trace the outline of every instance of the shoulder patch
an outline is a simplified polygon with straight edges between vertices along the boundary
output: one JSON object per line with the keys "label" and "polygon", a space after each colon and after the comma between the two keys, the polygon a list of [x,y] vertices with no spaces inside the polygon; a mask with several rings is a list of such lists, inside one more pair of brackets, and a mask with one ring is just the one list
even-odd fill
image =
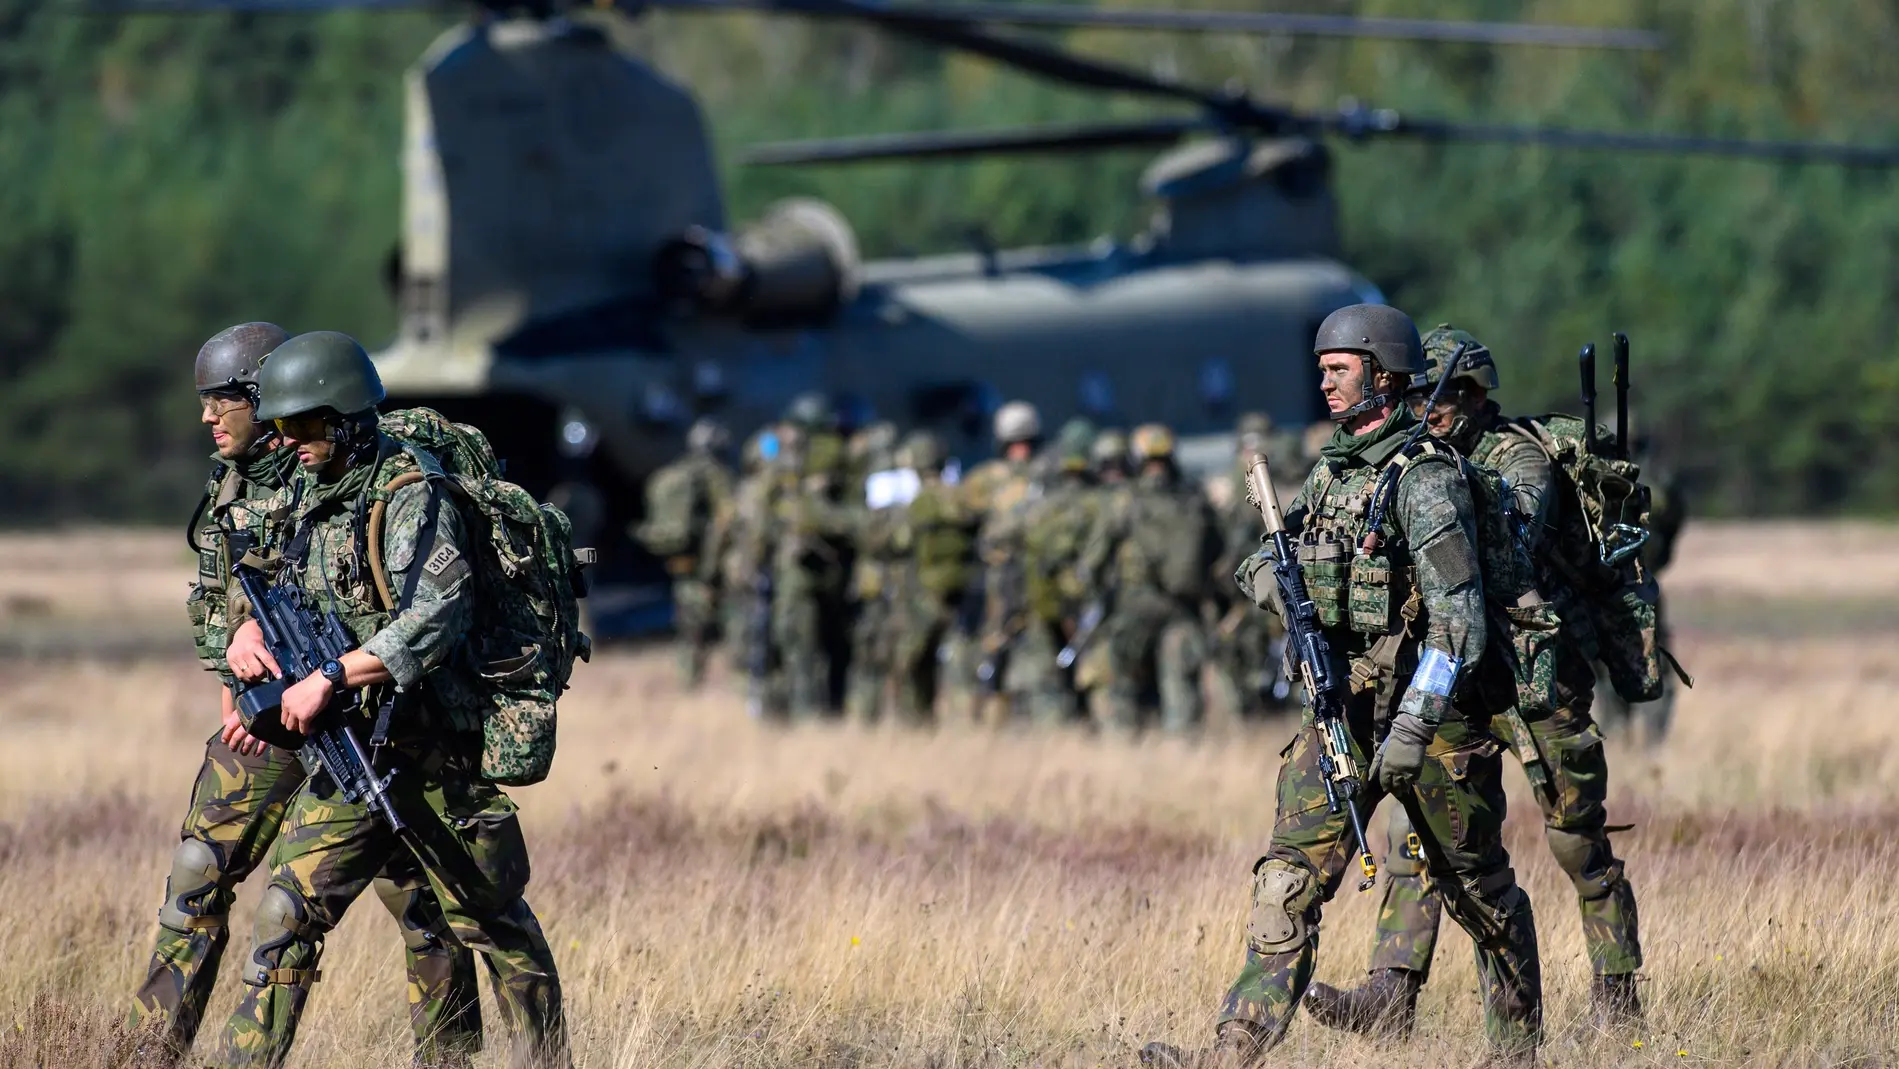
{"label": "shoulder patch", "polygon": [[453,545],[445,543],[439,546],[422,565],[424,571],[433,576],[439,577],[461,557],[460,551]]}

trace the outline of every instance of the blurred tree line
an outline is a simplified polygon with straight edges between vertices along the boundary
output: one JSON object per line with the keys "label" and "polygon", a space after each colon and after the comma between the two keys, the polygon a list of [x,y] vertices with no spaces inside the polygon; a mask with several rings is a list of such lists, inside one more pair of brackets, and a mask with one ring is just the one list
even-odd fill
{"label": "blurred tree line", "polygon": [[[107,17],[77,14],[67,1],[0,0],[0,519],[19,524],[81,518],[180,519],[209,452],[186,377],[190,355],[213,330],[248,317],[351,332],[375,343],[395,325],[383,272],[398,229],[401,72],[450,21],[439,12]],[[1397,141],[1335,146],[1348,260],[1426,325],[1447,318],[1476,330],[1501,356],[1511,408],[1573,406],[1575,348],[1619,328],[1634,338],[1638,417],[1674,461],[1693,475],[1704,509],[1734,513],[1887,512],[1899,498],[1899,356],[1891,326],[1899,299],[1899,182],[1887,171]],[[1656,56],[1363,42],[1071,32],[1059,39],[1086,52],[1319,110],[1346,96],[1436,117],[1742,136],[1899,142],[1899,8],[1879,0],[1703,0],[1693,5],[1646,0],[1287,0],[1274,8],[1655,27],[1672,45]],[[737,16],[654,16],[615,31],[700,95],[721,147],[734,220],[785,194],[819,195],[843,207],[871,256],[961,247],[975,229],[1002,245],[1073,241],[1137,231],[1147,211],[1136,191],[1143,153],[806,170],[747,170],[731,163],[737,145],[786,138],[1148,115],[1164,107],[1041,83],[982,62],[904,44],[867,29]]]}

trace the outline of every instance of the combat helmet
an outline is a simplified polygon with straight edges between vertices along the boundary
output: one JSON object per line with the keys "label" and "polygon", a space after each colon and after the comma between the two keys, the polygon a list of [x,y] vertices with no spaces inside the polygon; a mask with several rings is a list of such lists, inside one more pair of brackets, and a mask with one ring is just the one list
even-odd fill
{"label": "combat helmet", "polygon": [[1087,471],[1090,465],[1090,452],[1097,435],[1093,422],[1081,417],[1076,417],[1066,422],[1058,433],[1054,449],[1056,469],[1070,473]]}
{"label": "combat helmet", "polygon": [[1130,437],[1130,450],[1136,461],[1172,460],[1175,450],[1175,436],[1170,428],[1161,423],[1148,423],[1136,427]]}
{"label": "combat helmet", "polygon": [[838,420],[837,412],[829,400],[821,393],[813,391],[801,394],[794,398],[787,408],[784,417],[787,423],[808,430],[831,430],[836,427]]}
{"label": "combat helmet", "polygon": [[291,337],[282,327],[266,322],[249,322],[227,328],[208,340],[197,353],[194,370],[195,388],[199,394],[224,393],[241,393],[254,408],[258,402],[258,375],[263,358]]}
{"label": "combat helmet", "polygon": [[1464,380],[1488,392],[1500,389],[1500,383],[1492,352],[1469,332],[1455,327],[1448,323],[1441,323],[1422,338],[1425,365],[1424,369],[1412,376],[1407,393],[1434,389],[1442,377],[1445,368],[1460,345],[1465,347],[1464,354],[1452,379],[1453,384]]}
{"label": "combat helmet", "polygon": [[1406,378],[1423,370],[1422,343],[1414,322],[1402,311],[1383,304],[1357,304],[1338,309],[1326,317],[1315,334],[1314,356],[1346,351],[1360,355],[1365,370],[1361,400],[1330,416],[1336,422],[1342,422],[1390,403],[1392,399],[1389,394],[1374,393],[1373,367]]}
{"label": "combat helmet", "polygon": [[689,429],[685,440],[689,451],[701,454],[715,454],[723,452],[729,445],[729,435],[724,425],[710,417],[699,417]]}
{"label": "combat helmet", "polygon": [[1096,437],[1090,449],[1090,456],[1097,470],[1116,465],[1125,466],[1129,457],[1129,444],[1127,434],[1119,429],[1109,428],[1101,431]]}
{"label": "combat helmet", "polygon": [[373,411],[387,395],[373,362],[361,345],[350,336],[334,331],[318,331],[295,336],[282,343],[265,358],[258,376],[259,403],[254,418],[261,422],[322,411],[350,417]]}
{"label": "combat helmet", "polygon": [[920,430],[911,433],[903,440],[896,454],[896,465],[921,473],[941,471],[947,459],[947,449],[942,437],[930,431]]}
{"label": "combat helmet", "polygon": [[1005,446],[1019,442],[1032,442],[1040,438],[1042,432],[1040,415],[1035,406],[1025,401],[1012,401],[1000,407],[995,414],[993,424],[994,437],[998,444]]}

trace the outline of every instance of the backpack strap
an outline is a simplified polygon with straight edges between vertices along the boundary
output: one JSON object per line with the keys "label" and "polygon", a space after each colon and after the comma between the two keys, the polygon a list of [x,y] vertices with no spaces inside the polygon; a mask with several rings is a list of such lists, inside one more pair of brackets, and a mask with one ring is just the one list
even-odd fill
{"label": "backpack strap", "polygon": [[[432,542],[439,522],[442,492],[423,471],[410,471],[398,475],[382,488],[381,495],[371,507],[368,521],[365,554],[369,562],[376,589],[383,602],[384,610],[393,617],[405,610],[413,601],[423,569],[419,559],[413,560],[405,578],[400,598],[392,597],[382,547],[387,507],[395,492],[407,486],[424,483],[426,492],[425,517],[417,536],[418,543],[416,554],[420,556],[422,547]],[[379,705],[369,745],[372,756],[386,743],[399,695],[392,693]]]}

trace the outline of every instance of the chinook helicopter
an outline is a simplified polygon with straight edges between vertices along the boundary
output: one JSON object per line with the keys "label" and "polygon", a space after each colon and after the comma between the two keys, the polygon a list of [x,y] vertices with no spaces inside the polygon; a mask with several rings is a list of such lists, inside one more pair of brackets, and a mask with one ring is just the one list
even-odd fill
{"label": "chinook helicopter", "polygon": [[[712,412],[740,432],[768,423],[796,393],[823,389],[904,425],[940,429],[968,450],[984,439],[988,416],[1004,398],[1030,398],[1051,422],[1072,416],[1164,418],[1184,434],[1227,428],[1236,412],[1259,409],[1290,425],[1320,416],[1308,345],[1318,322],[1341,305],[1380,300],[1379,290],[1341,261],[1327,138],[1466,140],[1888,165],[1895,153],[1849,146],[1748,142],[1445,123],[1355,105],[1313,115],[1083,57],[988,26],[1085,26],[1150,31],[1249,32],[1650,50],[1663,43],[1647,31],[1236,12],[1150,11],[1023,3],[885,4],[859,0],[480,0],[407,73],[402,236],[390,270],[401,325],[376,359],[394,406],[427,405],[483,428],[522,485],[565,506],[605,552],[594,609],[598,631],[637,630],[666,604],[658,570],[621,537],[640,510],[644,477],[677,454],[692,416]],[[747,163],[788,166],[1147,147],[1166,150],[1146,172],[1142,190],[1157,206],[1149,229],[1127,242],[862,262],[846,216],[817,200],[788,200],[741,227],[726,218],[705,120],[693,97],[578,14],[582,8],[610,17],[649,10],[738,11],[851,21],[1081,87],[1190,104],[1190,117],[989,132],[903,135],[759,146]],[[427,6],[422,0],[126,0],[94,11],[299,11]]]}

